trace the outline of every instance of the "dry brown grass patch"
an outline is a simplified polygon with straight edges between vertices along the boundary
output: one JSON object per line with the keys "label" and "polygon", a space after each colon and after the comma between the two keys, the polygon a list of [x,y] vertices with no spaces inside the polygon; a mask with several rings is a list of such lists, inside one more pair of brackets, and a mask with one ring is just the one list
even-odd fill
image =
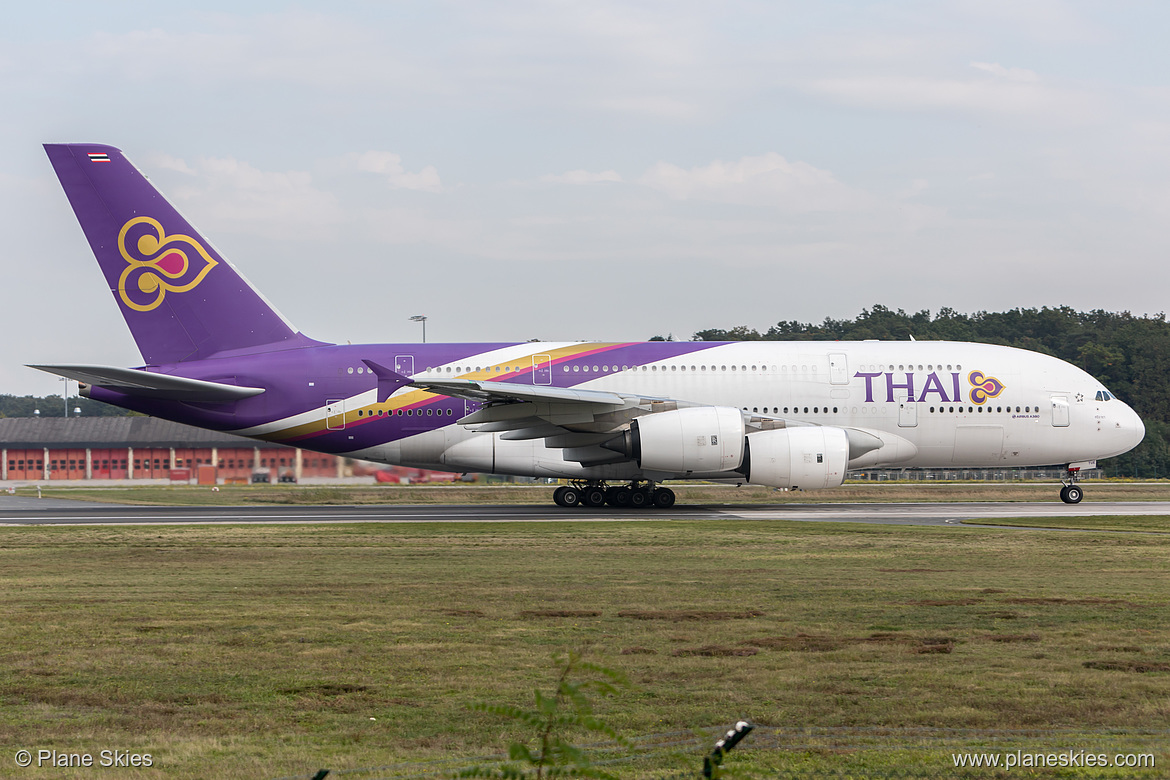
{"label": "dry brown grass patch", "polygon": [[903,646],[916,653],[951,652],[950,648],[956,644],[957,640],[951,637],[919,637],[889,632],[879,632],[866,637],[816,635],[801,633],[791,636],[765,637],[741,641],[741,645],[781,651],[806,652],[829,652],[860,644],[882,644]]}
{"label": "dry brown grass patch", "polygon": [[702,647],[696,648],[681,648],[671,652],[672,656],[679,657],[695,656],[710,657],[748,657],[759,653],[759,648],[746,646],[732,647],[712,645]]}
{"label": "dry brown grass patch", "polygon": [[739,611],[669,610],[625,610],[618,613],[618,617],[629,618],[639,620],[667,620],[675,622],[691,621],[696,622],[707,622],[755,618],[764,616],[764,612],[757,610]]}
{"label": "dry brown grass patch", "polygon": [[963,599],[935,600],[919,600],[907,602],[907,604],[914,606],[927,606],[938,607],[961,606],[970,606],[982,603],[981,599],[967,598]]}
{"label": "dry brown grass patch", "polygon": [[361,685],[329,683],[320,683],[285,689],[280,692],[287,695],[302,695],[307,694],[332,697],[365,692],[370,690],[369,686]]}
{"label": "dry brown grass patch", "polygon": [[1095,651],[1102,652],[1109,652],[1140,653],[1144,652],[1142,648],[1138,646],[1099,645],[1093,648]]}
{"label": "dry brown grass patch", "polygon": [[837,650],[863,640],[847,637],[839,637],[820,635],[801,634],[793,636],[764,637],[744,641],[740,644],[754,647],[782,651],[811,652],[823,652]]}
{"label": "dry brown grass patch", "polygon": [[1124,661],[1087,661],[1082,664],[1085,668],[1103,670],[1142,673],[1170,672],[1170,663],[1160,662],[1147,662],[1128,660]]}
{"label": "dry brown grass patch", "polygon": [[1043,604],[1058,605],[1121,606],[1131,608],[1143,608],[1144,605],[1120,599],[1110,599],[1097,597],[1077,598],[1051,597],[1017,597],[1004,599],[1004,603],[1019,604]]}
{"label": "dry brown grass patch", "polygon": [[622,649],[620,652],[621,655],[653,655],[657,654],[657,651],[651,648],[637,646]]}
{"label": "dry brown grass patch", "polygon": [[1038,642],[1042,639],[1038,634],[1031,634],[1002,634],[988,635],[986,638],[990,641],[1002,643],[1015,643]]}
{"label": "dry brown grass patch", "polygon": [[600,617],[602,613],[596,610],[524,610],[519,613],[521,617],[530,618],[575,618]]}

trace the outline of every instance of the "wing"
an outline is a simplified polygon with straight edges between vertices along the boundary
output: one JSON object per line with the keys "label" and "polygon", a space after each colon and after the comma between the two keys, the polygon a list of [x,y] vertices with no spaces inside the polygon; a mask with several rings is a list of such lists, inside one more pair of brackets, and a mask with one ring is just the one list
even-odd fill
{"label": "wing", "polygon": [[[543,439],[546,447],[562,449],[563,458],[589,466],[601,465],[629,460],[629,455],[603,446],[619,437],[637,417],[689,407],[710,405],[671,399],[616,392],[460,379],[431,379],[415,376],[409,384],[427,391],[485,404],[483,408],[459,420],[459,424],[479,432],[500,433],[503,440]],[[807,424],[756,414],[745,413],[745,427],[751,430],[761,430]]]}
{"label": "wing", "polygon": [[105,388],[128,395],[140,397],[198,402],[221,403],[251,397],[265,392],[265,388],[245,387],[150,372],[142,370],[98,365],[30,365],[30,367],[75,380],[81,383]]}

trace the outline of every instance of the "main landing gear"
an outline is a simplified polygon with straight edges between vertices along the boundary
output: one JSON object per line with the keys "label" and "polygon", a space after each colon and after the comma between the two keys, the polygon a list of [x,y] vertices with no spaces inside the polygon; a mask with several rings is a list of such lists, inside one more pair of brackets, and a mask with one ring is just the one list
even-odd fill
{"label": "main landing gear", "polygon": [[571,507],[582,505],[593,508],[605,505],[626,508],[653,508],[665,509],[673,506],[676,499],[674,492],[667,488],[655,486],[652,482],[632,481],[629,485],[607,486],[605,482],[595,481],[575,481],[568,485],[560,487],[554,491],[553,500],[558,506]]}
{"label": "main landing gear", "polygon": [[1062,481],[1063,485],[1059,494],[1062,501],[1068,504],[1077,504],[1083,499],[1083,491],[1076,483],[1079,476],[1079,468],[1069,468],[1066,473],[1067,475],[1066,479]]}

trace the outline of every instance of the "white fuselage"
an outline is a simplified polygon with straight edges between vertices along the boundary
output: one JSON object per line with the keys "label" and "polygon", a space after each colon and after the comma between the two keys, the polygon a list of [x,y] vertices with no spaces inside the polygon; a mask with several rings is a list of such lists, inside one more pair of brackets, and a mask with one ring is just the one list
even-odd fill
{"label": "white fuselage", "polygon": [[[747,414],[821,426],[861,430],[878,436],[888,443],[874,454],[849,462],[850,468],[890,465],[905,467],[1008,467],[1065,464],[1094,460],[1123,453],[1140,443],[1145,428],[1135,412],[1083,370],[1050,356],[1002,346],[951,342],[737,342],[637,366],[603,363],[553,369],[572,373],[572,388],[631,394],[739,409]],[[566,478],[624,479],[637,477],[668,478],[682,475],[642,475],[633,463],[588,467],[563,459],[561,449],[546,446],[541,439],[514,441],[495,433],[475,432],[455,423],[405,439],[349,453],[355,457],[422,467]],[[420,376],[452,376],[493,362],[497,356],[487,352],[451,365],[429,366]],[[515,352],[526,347],[535,355],[564,345],[536,343],[509,347],[509,362],[523,359]]]}

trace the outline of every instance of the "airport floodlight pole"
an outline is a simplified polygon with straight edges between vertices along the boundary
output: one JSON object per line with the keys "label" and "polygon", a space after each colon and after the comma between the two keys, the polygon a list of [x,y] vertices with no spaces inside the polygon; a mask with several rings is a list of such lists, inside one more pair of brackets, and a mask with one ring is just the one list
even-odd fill
{"label": "airport floodlight pole", "polygon": [[422,325],[422,343],[426,343],[425,324],[428,316],[422,315],[415,315],[410,317],[410,321],[416,322],[420,322]]}

